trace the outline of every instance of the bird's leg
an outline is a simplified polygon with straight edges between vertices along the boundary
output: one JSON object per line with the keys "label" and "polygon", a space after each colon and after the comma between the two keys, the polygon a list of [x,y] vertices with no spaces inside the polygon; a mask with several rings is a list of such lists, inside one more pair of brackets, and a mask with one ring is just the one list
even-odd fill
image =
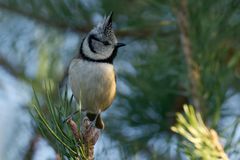
{"label": "bird's leg", "polygon": [[98,116],[100,116],[100,112],[99,111],[92,122],[95,126]]}
{"label": "bird's leg", "polygon": [[99,126],[99,120],[101,124],[102,124],[102,120],[100,114],[100,110],[97,114],[87,113],[87,115],[86,115],[91,122],[91,124],[89,128],[94,126],[100,129],[103,129],[104,125],[103,127],[104,123],[103,125]]}
{"label": "bird's leg", "polygon": [[97,116],[97,114],[87,113],[86,115],[90,121],[90,123],[89,128],[93,127],[93,125],[94,127],[97,119],[98,114]]}

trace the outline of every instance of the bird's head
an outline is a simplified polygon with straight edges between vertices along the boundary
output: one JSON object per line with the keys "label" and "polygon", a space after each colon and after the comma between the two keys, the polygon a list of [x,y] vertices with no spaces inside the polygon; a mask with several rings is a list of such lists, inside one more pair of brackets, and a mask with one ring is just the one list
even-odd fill
{"label": "bird's head", "polygon": [[104,60],[108,61],[108,60],[112,61],[115,57],[117,53],[117,49],[120,47],[124,46],[126,44],[120,43],[119,44],[112,28],[112,19],[113,13],[111,12],[108,16],[104,18],[102,22],[101,22],[93,29],[92,29],[84,40],[82,44],[82,54],[88,58],[97,61],[104,61]]}

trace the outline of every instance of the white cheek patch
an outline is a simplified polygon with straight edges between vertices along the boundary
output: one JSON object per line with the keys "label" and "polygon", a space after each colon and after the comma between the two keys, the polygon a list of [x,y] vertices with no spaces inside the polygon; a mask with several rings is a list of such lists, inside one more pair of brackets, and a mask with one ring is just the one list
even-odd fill
{"label": "white cheek patch", "polygon": [[113,51],[113,49],[114,48],[110,47],[106,49],[105,49],[104,53],[101,53],[101,50],[100,53],[95,49],[95,50],[97,53],[92,52],[90,49],[87,39],[88,37],[84,40],[82,47],[84,48],[82,48],[83,50],[83,54],[92,59],[97,60],[101,60],[106,59],[110,57]]}

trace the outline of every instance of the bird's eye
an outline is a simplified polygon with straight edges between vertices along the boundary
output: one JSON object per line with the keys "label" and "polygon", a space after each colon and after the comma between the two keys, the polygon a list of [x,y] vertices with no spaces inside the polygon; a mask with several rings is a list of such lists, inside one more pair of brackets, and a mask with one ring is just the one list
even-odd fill
{"label": "bird's eye", "polygon": [[105,45],[109,45],[111,44],[107,41],[106,41],[101,42]]}

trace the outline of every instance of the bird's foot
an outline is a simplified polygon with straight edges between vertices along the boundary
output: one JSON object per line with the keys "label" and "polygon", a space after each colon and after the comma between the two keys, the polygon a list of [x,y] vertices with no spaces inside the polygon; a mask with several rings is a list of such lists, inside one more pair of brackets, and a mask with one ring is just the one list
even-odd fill
{"label": "bird's foot", "polygon": [[91,122],[91,127],[93,127],[93,126],[99,129],[103,129],[104,128],[104,124],[101,118],[100,112],[96,114],[88,113],[86,114],[88,115],[86,115]]}

